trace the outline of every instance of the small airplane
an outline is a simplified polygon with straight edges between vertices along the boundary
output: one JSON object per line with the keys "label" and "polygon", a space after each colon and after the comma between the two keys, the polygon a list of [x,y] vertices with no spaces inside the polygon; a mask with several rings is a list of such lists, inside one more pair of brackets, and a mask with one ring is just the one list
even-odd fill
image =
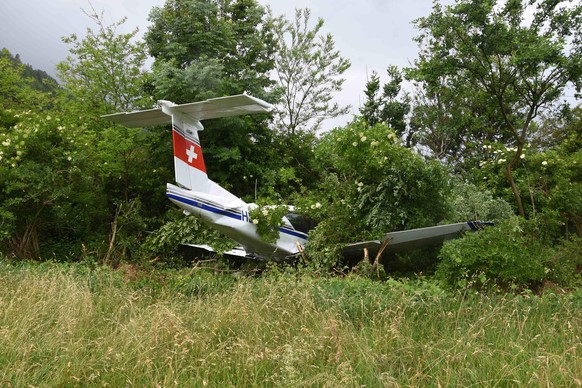
{"label": "small airplane", "polygon": [[[257,227],[250,216],[250,211],[259,206],[253,203],[247,203],[208,178],[198,133],[204,129],[200,121],[217,118],[259,113],[269,113],[273,106],[262,100],[243,94],[239,95],[209,99],[204,101],[178,105],[166,100],[158,101],[159,108],[140,111],[118,113],[102,116],[103,118],[128,127],[142,127],[172,123],[174,163],[176,185],[168,183],[166,193],[167,197],[187,214],[197,216],[220,232],[238,243],[241,247],[225,252],[224,257],[282,261],[299,255],[308,241],[308,231],[315,226],[305,217],[291,212],[282,219],[282,224],[279,228],[279,239],[274,243],[265,242],[257,233]],[[346,245],[343,252],[346,257],[363,257],[363,251],[373,256],[381,255],[385,252],[394,252],[438,244],[447,239],[454,238],[464,231],[474,231],[492,223],[486,222],[473,221],[388,233],[380,240],[369,241]],[[188,246],[201,252],[213,253],[211,246],[188,244]]]}

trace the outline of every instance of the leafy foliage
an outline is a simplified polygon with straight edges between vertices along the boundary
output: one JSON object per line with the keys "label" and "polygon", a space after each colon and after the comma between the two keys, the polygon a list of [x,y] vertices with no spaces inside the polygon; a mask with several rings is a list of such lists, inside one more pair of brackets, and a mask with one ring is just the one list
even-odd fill
{"label": "leafy foliage", "polygon": [[[567,137],[561,140],[561,144],[545,151],[524,147],[524,151],[514,172],[516,184],[521,192],[528,194],[523,205],[529,214],[545,217],[549,225],[562,225],[567,233],[575,233],[582,236],[582,190],[582,156],[581,151],[582,139],[578,130],[580,123],[579,119],[571,122]],[[507,190],[504,184],[505,177],[503,165],[506,159],[513,154],[514,149],[499,146],[495,144],[486,148],[480,168],[474,173],[476,178],[487,181],[489,185],[497,196],[510,200],[511,194]]]}
{"label": "leafy foliage", "polygon": [[[436,3],[430,16],[416,20],[416,24],[423,32],[416,40],[423,45],[423,51],[409,75],[414,79],[423,83],[432,96],[438,95],[443,87],[460,96],[456,101],[461,103],[464,114],[475,111],[474,116],[483,116],[487,119],[485,123],[497,124],[492,130],[500,134],[506,145],[515,147],[514,155],[504,163],[506,180],[512,191],[519,215],[525,216],[522,198],[513,175],[513,169],[518,163],[528,138],[535,128],[534,122],[540,111],[551,106],[558,100],[567,84],[572,83],[580,90],[582,52],[579,28],[570,27],[580,25],[582,14],[582,5],[569,6],[566,1],[533,1],[529,3],[519,0],[505,2],[491,1],[463,0],[444,8]],[[533,14],[531,21],[525,19],[529,11]]]}
{"label": "leafy foliage", "polygon": [[460,222],[472,220],[492,221],[498,222],[511,217],[514,214],[510,204],[501,198],[495,197],[491,191],[479,187],[475,185],[462,182],[458,182],[453,185],[453,190],[451,194],[451,200],[452,213],[449,219],[450,222]]}
{"label": "leafy foliage", "polygon": [[390,78],[388,83],[385,84],[382,89],[382,94],[379,95],[380,87],[380,80],[378,74],[374,71],[371,76],[370,80],[366,83],[366,100],[360,110],[363,119],[371,126],[381,122],[387,123],[396,133],[400,137],[404,139],[407,147],[413,146],[413,133],[407,130],[407,126],[405,118],[410,110],[410,97],[405,93],[399,102],[398,98],[401,93],[401,87],[403,79],[401,71],[395,66],[389,66],[387,72]]}
{"label": "leafy foliage", "polygon": [[[212,97],[249,92],[261,97],[265,88],[271,84],[268,73],[273,67],[273,58],[274,42],[271,27],[265,20],[265,9],[254,0],[229,0],[225,1],[207,0],[168,0],[163,7],[154,7],[150,14],[151,26],[145,36],[149,51],[156,61],[154,65],[154,87],[168,75],[172,74],[173,85],[180,87],[172,93],[171,89],[164,89],[161,97],[178,103],[194,101]],[[214,82],[210,87],[189,91],[184,83],[175,81],[202,82]],[[158,66],[165,68],[166,72],[160,72]],[[198,70],[193,72],[192,65]],[[167,73],[171,68],[174,73]]]}
{"label": "leafy foliage", "polygon": [[148,257],[163,256],[168,257],[176,254],[179,244],[209,244],[218,254],[231,249],[236,245],[233,241],[225,237],[212,228],[205,224],[199,219],[195,217],[185,217],[177,211],[174,212],[174,219],[167,222],[147,237],[141,252]]}
{"label": "leafy foliage", "polygon": [[94,189],[90,174],[85,173],[90,167],[91,160],[88,152],[81,152],[79,145],[84,143],[84,136],[65,124],[61,119],[46,112],[28,112],[14,115],[18,122],[13,126],[4,129],[0,135],[0,202],[4,216],[3,225],[8,234],[4,234],[4,242],[12,253],[20,257],[38,257],[41,253],[41,237],[62,241],[66,248],[59,253],[65,257],[81,248],[80,244],[74,249],[64,242],[74,242],[79,236],[86,235],[89,230],[100,231],[92,224],[102,210],[97,204],[102,203],[102,191]]}
{"label": "leafy foliage", "polygon": [[331,34],[322,35],[321,30],[325,22],[320,17],[313,28],[310,27],[310,9],[296,9],[293,23],[282,17],[274,19],[275,35],[278,42],[278,49],[275,55],[275,71],[278,82],[275,90],[279,98],[274,110],[274,119],[277,129],[292,135],[301,132],[316,133],[320,128],[321,124],[324,119],[336,117],[347,113],[349,107],[341,107],[336,103],[332,103],[332,93],[340,91],[345,80],[341,76],[351,65],[348,60],[340,56],[339,51],[335,49],[335,43]]}
{"label": "leafy foliage", "polygon": [[[512,288],[538,288],[542,281],[549,280],[561,283],[565,285],[571,284],[576,272],[582,265],[582,256],[574,253],[572,256],[558,255],[548,242],[553,236],[545,230],[547,226],[539,219],[527,220],[517,217],[513,217],[491,228],[487,228],[477,233],[467,234],[463,238],[445,243],[439,255],[441,260],[437,269],[436,276],[451,287],[473,287],[478,288],[499,287],[505,290]],[[580,247],[580,241],[564,244],[565,250],[576,246]],[[567,260],[556,260],[557,256]],[[569,274],[564,278],[565,273]]]}
{"label": "leafy foliage", "polygon": [[104,22],[104,16],[93,11],[86,14],[97,26],[97,32],[89,27],[85,36],[81,39],[75,34],[63,38],[63,42],[71,46],[69,50],[71,56],[57,65],[58,75],[67,91],[67,96],[83,103],[84,107],[95,113],[102,114],[119,111],[128,111],[151,106],[151,99],[143,92],[146,86],[147,74],[143,69],[147,57],[144,42],[135,41],[138,30],[125,34],[118,34],[117,29],[125,23],[125,18],[108,26]]}
{"label": "leafy foliage", "polygon": [[283,205],[264,205],[262,206],[258,206],[251,210],[249,215],[253,223],[257,228],[257,232],[264,241],[271,243],[275,243],[279,237],[279,227],[283,225],[282,219],[289,211],[288,207]]}
{"label": "leafy foliage", "polygon": [[328,262],[338,261],[337,252],[342,243],[375,239],[387,232],[437,224],[447,216],[449,210],[446,198],[449,191],[447,172],[438,162],[424,160],[409,149],[401,145],[395,132],[382,123],[371,127],[362,121],[356,121],[345,128],[338,128],[324,134],[315,152],[322,179],[317,191],[302,200],[323,205],[315,214],[321,216],[321,223],[310,236],[309,250],[313,256],[323,255],[322,260]]}

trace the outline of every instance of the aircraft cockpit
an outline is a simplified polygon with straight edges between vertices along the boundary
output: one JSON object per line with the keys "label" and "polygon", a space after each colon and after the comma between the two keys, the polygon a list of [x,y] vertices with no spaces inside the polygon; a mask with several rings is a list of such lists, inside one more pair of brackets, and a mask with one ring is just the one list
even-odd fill
{"label": "aircraft cockpit", "polygon": [[302,232],[307,234],[310,230],[315,228],[317,226],[317,222],[307,217],[294,213],[290,213],[285,216],[289,221],[293,227],[297,231]]}

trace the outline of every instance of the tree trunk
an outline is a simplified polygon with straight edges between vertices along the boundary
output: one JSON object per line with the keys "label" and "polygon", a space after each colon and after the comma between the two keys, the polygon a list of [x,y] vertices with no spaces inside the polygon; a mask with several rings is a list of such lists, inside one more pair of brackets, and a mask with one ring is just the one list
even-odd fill
{"label": "tree trunk", "polygon": [[506,167],[505,174],[507,180],[512,190],[518,209],[519,215],[525,219],[525,213],[522,200],[519,191],[512,174],[512,168],[516,165],[520,158],[522,151],[523,145],[519,142],[516,153],[514,157]]}

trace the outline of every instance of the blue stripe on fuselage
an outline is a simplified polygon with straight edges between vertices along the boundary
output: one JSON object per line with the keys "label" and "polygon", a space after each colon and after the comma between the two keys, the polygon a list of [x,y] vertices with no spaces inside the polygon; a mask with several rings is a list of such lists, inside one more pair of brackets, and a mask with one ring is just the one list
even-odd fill
{"label": "blue stripe on fuselage", "polygon": [[[210,205],[199,200],[195,200],[178,196],[173,194],[167,193],[167,197],[186,204],[217,214],[229,217],[240,221],[244,221],[240,213],[232,211],[221,209],[217,207]],[[283,227],[279,227],[279,231],[286,234],[306,240],[308,239],[306,234]],[[245,222],[251,222],[249,219]]]}
{"label": "blue stripe on fuselage", "polygon": [[192,206],[217,214],[226,216],[237,220],[241,220],[241,217],[239,213],[218,208],[219,207],[212,206],[208,204],[201,201],[182,197],[172,194],[167,193],[167,197]]}
{"label": "blue stripe on fuselage", "polygon": [[308,239],[308,236],[305,234],[304,233],[295,231],[287,228],[281,227],[279,227],[279,231],[286,234],[306,240]]}

